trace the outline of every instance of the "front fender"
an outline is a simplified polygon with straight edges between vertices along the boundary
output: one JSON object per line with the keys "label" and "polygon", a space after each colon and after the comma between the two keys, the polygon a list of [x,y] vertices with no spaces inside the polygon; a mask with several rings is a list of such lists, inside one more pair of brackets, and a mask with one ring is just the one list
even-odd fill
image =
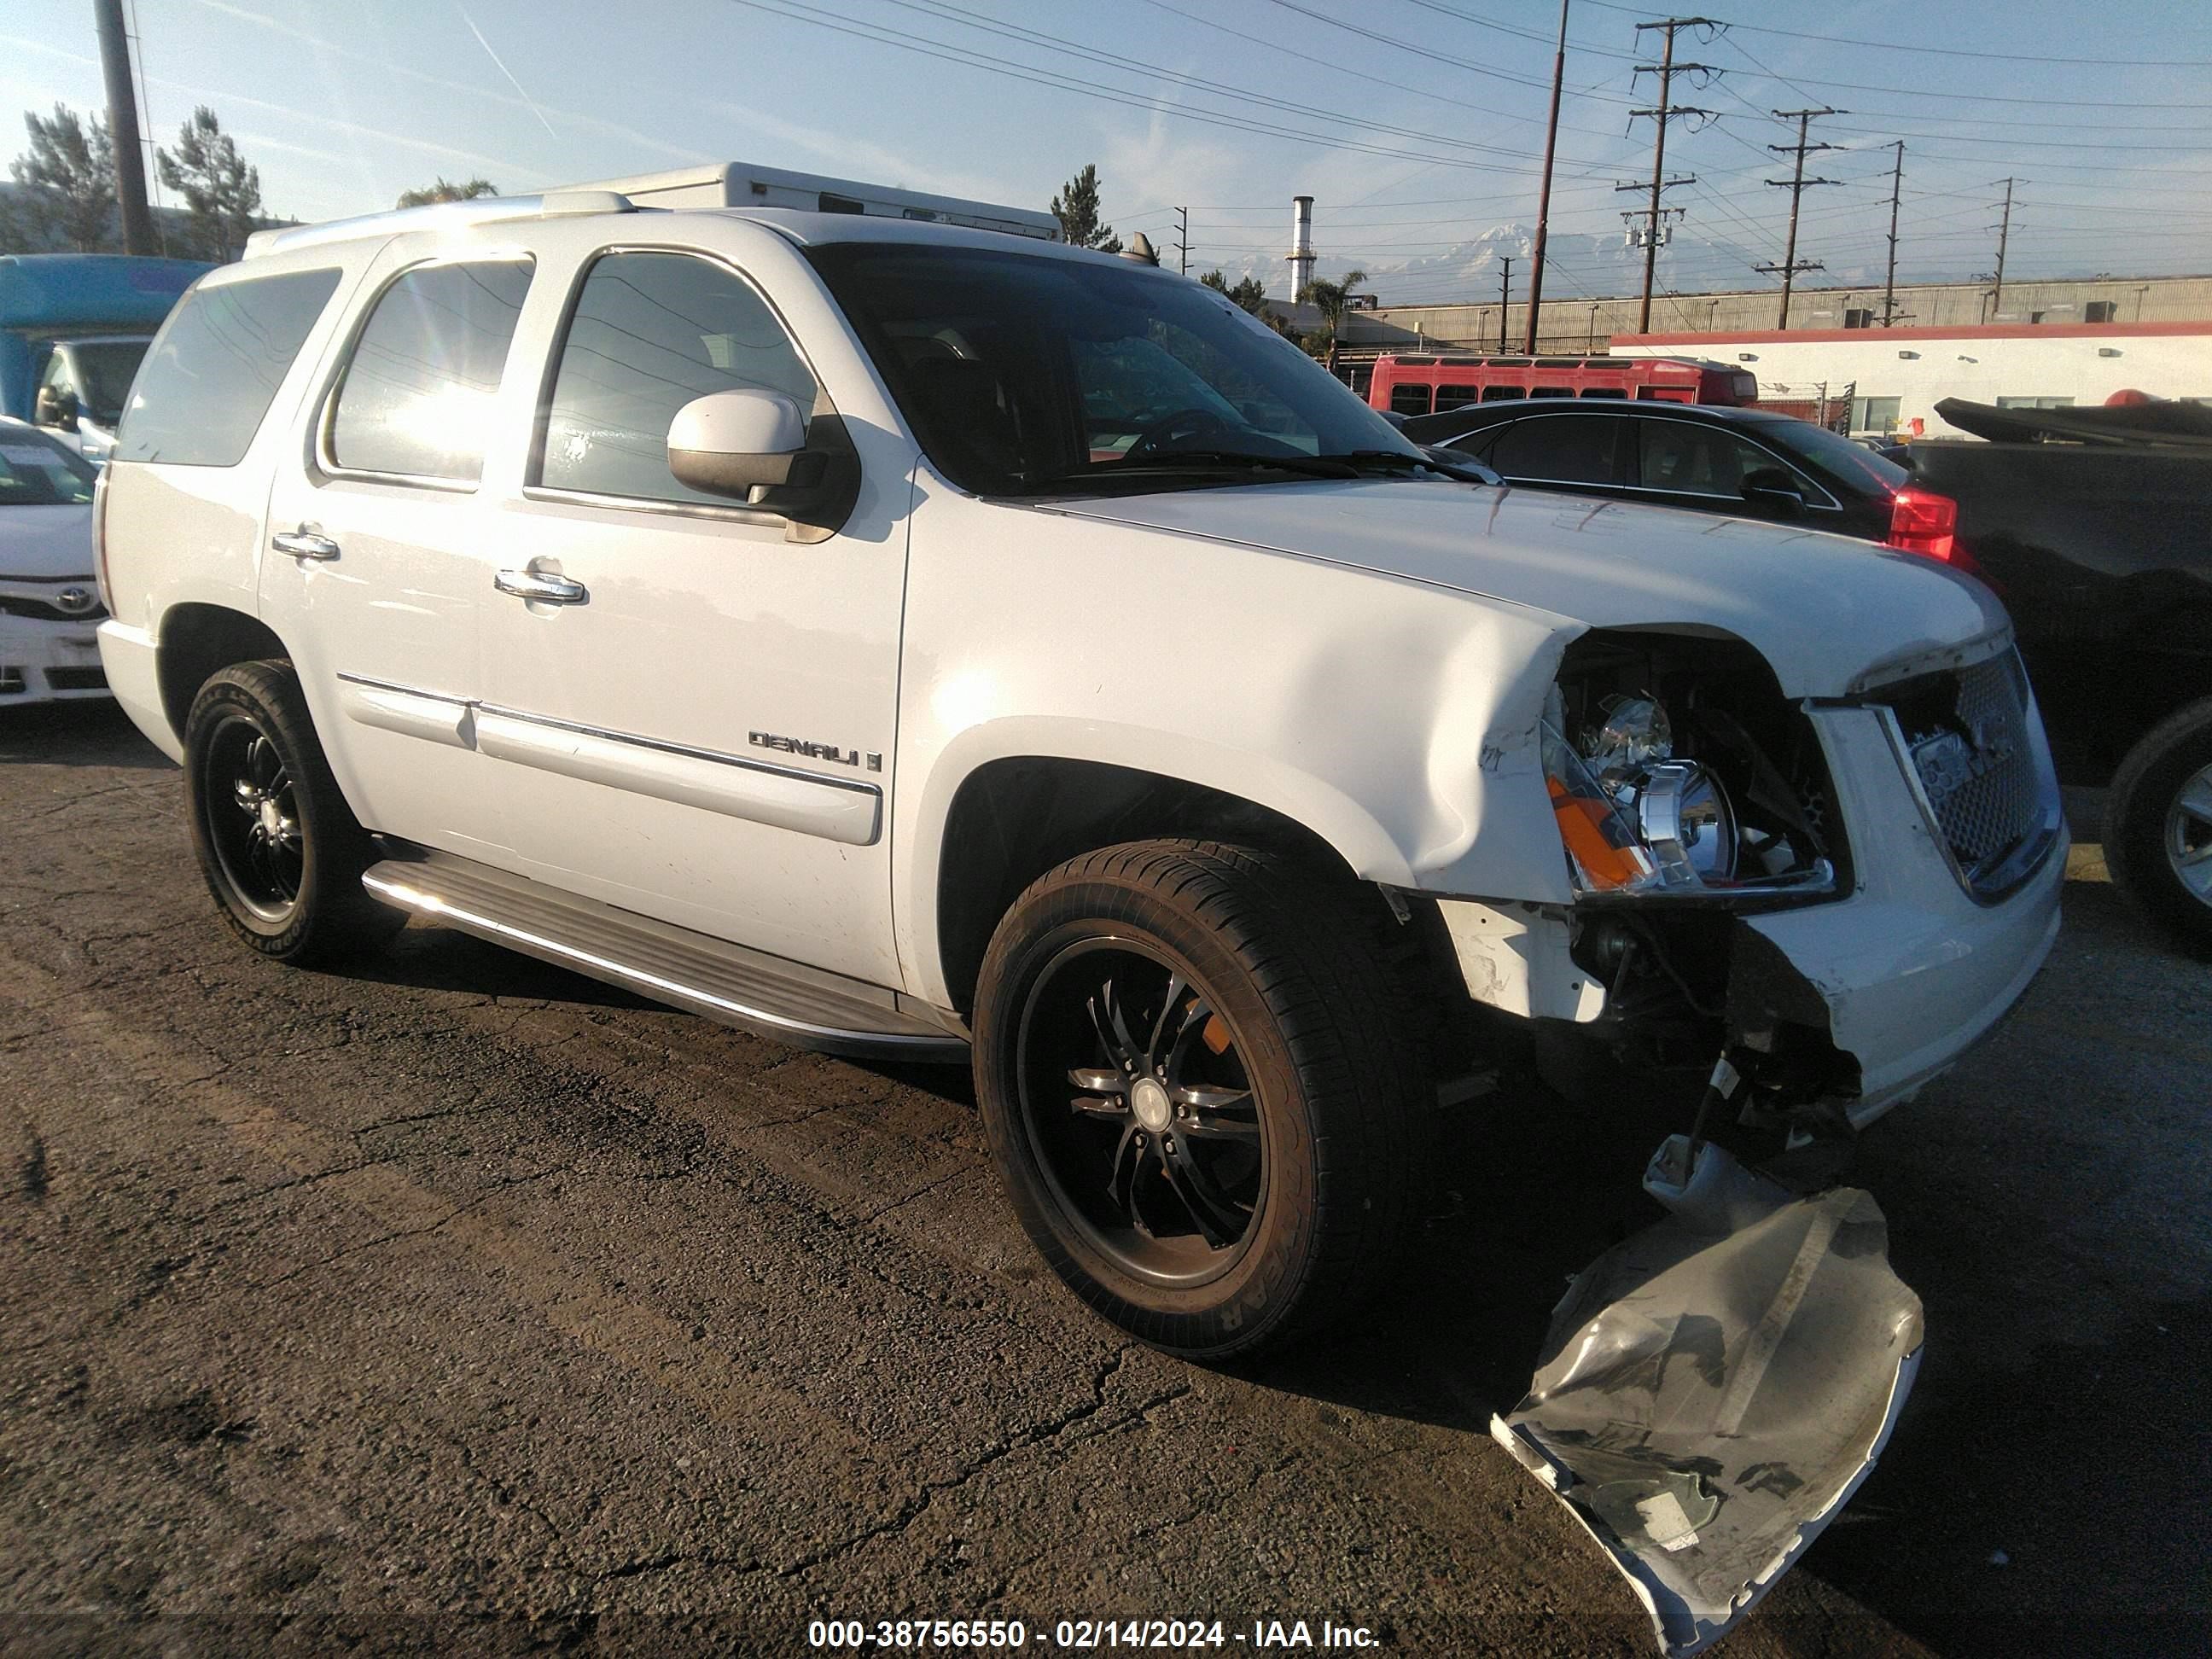
{"label": "front fender", "polygon": [[1361,878],[1400,887],[1558,902],[1571,898],[1534,738],[1544,696],[1579,623],[1527,607],[1281,553],[1146,528],[1105,524],[963,495],[921,473],[911,544],[893,821],[894,908],[904,981],[924,1000],[945,1001],[936,910],[947,822],[962,784],[983,765],[1022,757],[1085,760],[1166,775],[1257,804],[1300,823],[1328,842]]}

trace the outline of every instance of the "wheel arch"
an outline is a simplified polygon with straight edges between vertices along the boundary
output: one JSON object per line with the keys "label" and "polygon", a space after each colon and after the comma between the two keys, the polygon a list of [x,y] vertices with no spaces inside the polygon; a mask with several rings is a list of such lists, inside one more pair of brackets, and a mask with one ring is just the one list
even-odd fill
{"label": "wheel arch", "polygon": [[172,731],[181,743],[193,700],[210,676],[235,663],[290,656],[288,649],[274,630],[255,616],[232,605],[192,601],[172,605],[162,613],[156,647],[156,671],[163,713]]}
{"label": "wheel arch", "polygon": [[915,878],[927,886],[928,902],[917,907],[932,933],[921,951],[925,967],[935,969],[949,1005],[964,1015],[971,1010],[978,969],[998,921],[1031,881],[1068,860],[1105,846],[1158,838],[1214,839],[1281,852],[1349,883],[1364,880],[1408,884],[1413,878],[1401,854],[1379,823],[1340,796],[1333,811],[1317,814],[1189,778],[1065,753],[1027,752],[999,756],[980,763],[958,780],[930,842],[933,868]]}

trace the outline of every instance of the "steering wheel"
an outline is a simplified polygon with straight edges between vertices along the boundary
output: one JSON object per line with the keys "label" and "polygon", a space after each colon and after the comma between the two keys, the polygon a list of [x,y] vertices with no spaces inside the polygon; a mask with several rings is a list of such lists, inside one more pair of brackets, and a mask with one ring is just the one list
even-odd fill
{"label": "steering wheel", "polygon": [[1191,438],[1224,434],[1231,429],[1231,422],[1214,410],[1198,407],[1182,408],[1150,422],[1141,429],[1124,455],[1124,459],[1133,459],[1161,452],[1167,440],[1182,435]]}

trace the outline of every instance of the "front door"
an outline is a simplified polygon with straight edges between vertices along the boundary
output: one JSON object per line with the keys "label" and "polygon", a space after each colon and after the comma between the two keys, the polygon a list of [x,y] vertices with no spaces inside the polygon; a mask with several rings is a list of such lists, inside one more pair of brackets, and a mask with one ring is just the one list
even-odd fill
{"label": "front door", "polygon": [[283,453],[271,491],[260,587],[264,616],[293,647],[325,750],[356,813],[370,829],[475,858],[499,860],[504,838],[497,802],[486,787],[487,762],[471,748],[471,704],[480,693],[478,629],[497,559],[491,538],[500,516],[480,489],[484,447],[532,266],[517,257],[428,260],[396,244],[370,276],[382,288],[354,337],[341,342],[312,436]]}
{"label": "front door", "polygon": [[786,394],[817,420],[831,412],[813,368],[738,262],[696,252],[645,248],[592,251],[548,347],[543,416],[501,541],[520,553],[485,611],[486,691],[476,740],[493,762],[520,868],[551,884],[678,925],[878,985],[896,984],[887,842],[906,542],[907,477],[860,445],[865,481],[853,517],[828,538],[797,539],[782,517],[688,489],[668,471],[665,436],[677,410],[708,392],[751,386]]}

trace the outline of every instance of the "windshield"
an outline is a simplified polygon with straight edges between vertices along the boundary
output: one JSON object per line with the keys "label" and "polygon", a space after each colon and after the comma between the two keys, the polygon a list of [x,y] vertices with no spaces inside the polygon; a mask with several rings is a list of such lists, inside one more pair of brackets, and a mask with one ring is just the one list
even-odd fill
{"label": "windshield", "polygon": [[74,344],[69,353],[76,371],[76,388],[84,413],[98,424],[112,428],[118,419],[138,367],[150,343],[148,339]]}
{"label": "windshield", "polygon": [[1064,494],[1130,486],[1157,489],[1259,475],[1353,476],[1364,465],[1402,470],[1423,459],[1396,431],[1306,354],[1214,290],[1176,276],[1104,258],[1091,261],[964,248],[854,242],[808,252],[858,331],[932,461],[961,487],[984,494]]}
{"label": "windshield", "polygon": [[0,507],[77,505],[90,502],[97,471],[77,453],[29,426],[15,423],[0,423]]}
{"label": "windshield", "polygon": [[1776,422],[1768,429],[1772,434],[1844,483],[1889,495],[1911,482],[1910,471],[1863,446],[1810,422],[1787,419]]}

